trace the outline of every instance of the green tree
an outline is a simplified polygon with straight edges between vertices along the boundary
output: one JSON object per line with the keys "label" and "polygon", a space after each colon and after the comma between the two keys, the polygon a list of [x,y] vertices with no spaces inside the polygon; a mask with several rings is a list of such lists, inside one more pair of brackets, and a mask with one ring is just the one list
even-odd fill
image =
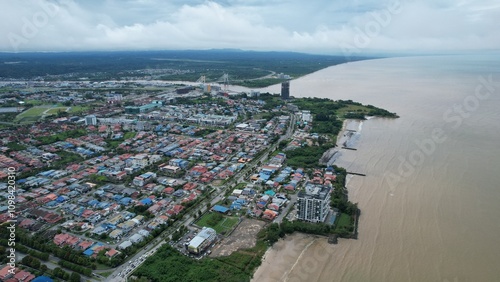
{"label": "green tree", "polygon": [[69,281],[72,282],[79,282],[81,281],[81,277],[80,274],[76,273],[77,272],[73,272],[70,277]]}

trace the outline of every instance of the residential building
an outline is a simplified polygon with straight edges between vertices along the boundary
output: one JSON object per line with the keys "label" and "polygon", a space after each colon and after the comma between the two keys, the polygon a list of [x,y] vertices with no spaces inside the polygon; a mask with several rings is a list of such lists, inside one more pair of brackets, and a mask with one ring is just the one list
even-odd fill
{"label": "residential building", "polygon": [[94,125],[94,127],[97,123],[97,119],[95,115],[89,115],[85,117],[85,125]]}
{"label": "residential building", "polygon": [[298,219],[311,222],[324,222],[327,216],[329,211],[330,199],[330,192],[331,188],[328,186],[320,185],[316,185],[311,183],[307,183],[303,191],[298,192],[297,204],[298,210],[297,215]]}

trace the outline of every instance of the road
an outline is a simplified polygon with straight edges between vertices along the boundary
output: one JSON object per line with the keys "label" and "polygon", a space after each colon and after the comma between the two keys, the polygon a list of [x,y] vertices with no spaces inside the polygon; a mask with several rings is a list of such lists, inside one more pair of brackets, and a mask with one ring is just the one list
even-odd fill
{"label": "road", "polygon": [[[206,209],[206,204],[201,204],[200,202],[197,209],[192,210],[187,216],[187,218],[177,222],[161,234],[150,243],[128,260],[129,262],[123,264],[115,269],[113,272],[105,281],[126,281],[128,276],[136,270],[144,261],[147,257],[152,255],[164,244],[170,241],[170,237],[174,231],[178,229],[182,225],[188,227],[196,218],[192,215],[196,215],[199,210]],[[212,206],[224,198],[224,194],[226,190],[236,183],[241,183],[248,171],[254,169],[256,165],[268,158],[269,154],[275,150],[281,141],[289,139],[293,135],[295,124],[295,115],[291,114],[290,123],[285,134],[281,136],[277,142],[267,149],[264,154],[256,160],[253,160],[250,165],[246,167],[235,175],[227,184],[219,188],[212,197],[210,203]],[[296,195],[292,196],[292,200],[278,218],[280,222],[296,200]],[[97,271],[98,272],[106,272],[111,270],[107,270]],[[164,239],[169,236],[169,240]]]}
{"label": "road", "polygon": [[274,221],[274,223],[280,223],[284,220],[283,219],[287,214],[291,208],[293,208],[294,205],[297,200],[297,194],[293,194],[295,195],[292,195],[290,200],[287,205],[281,212],[278,216]]}
{"label": "road", "polygon": [[[150,243],[128,260],[130,262],[139,262],[137,263],[125,263],[115,269],[108,277],[105,281],[126,281],[125,277],[134,272],[143,262],[147,257],[154,254],[161,246],[169,241],[172,234],[175,231],[182,225],[188,227],[196,218],[195,216],[199,210],[203,210],[206,209],[206,204],[201,204],[200,202],[199,208],[193,210],[188,214],[186,218],[179,222],[177,222],[166,231],[161,234]],[[212,206],[224,198],[225,189],[221,189],[219,193],[215,194],[211,199],[210,203]],[[108,272],[111,270],[107,269],[108,270],[97,271],[97,273]],[[120,273],[126,273],[126,275],[119,276]],[[170,238],[165,240],[166,237]],[[141,259],[142,256],[145,259]]]}

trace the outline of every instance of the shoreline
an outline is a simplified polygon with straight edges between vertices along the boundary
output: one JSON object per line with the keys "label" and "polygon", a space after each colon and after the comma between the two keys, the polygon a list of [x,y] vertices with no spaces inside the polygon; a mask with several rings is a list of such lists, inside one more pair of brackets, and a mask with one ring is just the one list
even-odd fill
{"label": "shoreline", "polygon": [[[319,160],[320,164],[330,166],[334,164],[336,160],[342,156],[341,150],[346,148],[351,149],[352,144],[353,138],[356,134],[360,132],[360,128],[363,121],[355,119],[345,119],[343,122],[342,128],[337,136],[335,147],[328,149],[322,156]],[[356,126],[357,130],[347,128]]]}
{"label": "shoreline", "polygon": [[252,277],[251,282],[268,282],[287,281],[289,277],[293,277],[291,273],[304,267],[299,262],[314,243],[322,242],[326,244],[327,238],[320,236],[297,232],[292,233],[283,238],[267,249],[263,256],[261,265],[257,268]]}
{"label": "shoreline", "polygon": [[[255,271],[250,282],[265,282],[288,281],[288,277],[294,277],[294,282],[296,277],[291,276],[292,272],[304,273],[304,270],[295,270],[295,268],[305,268],[298,263],[303,259],[307,262],[311,259],[316,260],[318,265],[322,264],[318,261],[328,257],[335,249],[335,245],[328,243],[328,238],[323,236],[307,234],[296,231],[275,243],[272,247],[268,247],[262,258],[262,263]],[[337,136],[336,146],[331,148],[324,153],[320,160],[321,165],[326,160],[326,165],[332,165],[342,156],[341,149],[351,142],[354,135],[360,132],[362,120],[351,119],[347,119],[343,121],[342,129]],[[307,252],[313,244],[316,251],[318,243],[327,255],[319,255],[312,258],[309,257],[303,258],[303,255]],[[357,130],[348,129],[356,126]]]}

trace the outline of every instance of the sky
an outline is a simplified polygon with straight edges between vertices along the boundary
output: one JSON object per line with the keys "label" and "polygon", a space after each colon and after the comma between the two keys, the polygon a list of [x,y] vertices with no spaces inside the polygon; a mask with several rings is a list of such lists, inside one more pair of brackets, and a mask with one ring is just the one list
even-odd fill
{"label": "sky", "polygon": [[218,0],[211,1],[191,0],[0,0],[0,52],[36,51],[148,50],[215,49],[230,48],[247,50],[282,51],[329,54],[359,55],[379,52],[392,53],[443,53],[472,52],[500,49],[500,29],[497,22],[500,17],[500,2],[496,0],[355,0],[348,1],[330,0]]}

